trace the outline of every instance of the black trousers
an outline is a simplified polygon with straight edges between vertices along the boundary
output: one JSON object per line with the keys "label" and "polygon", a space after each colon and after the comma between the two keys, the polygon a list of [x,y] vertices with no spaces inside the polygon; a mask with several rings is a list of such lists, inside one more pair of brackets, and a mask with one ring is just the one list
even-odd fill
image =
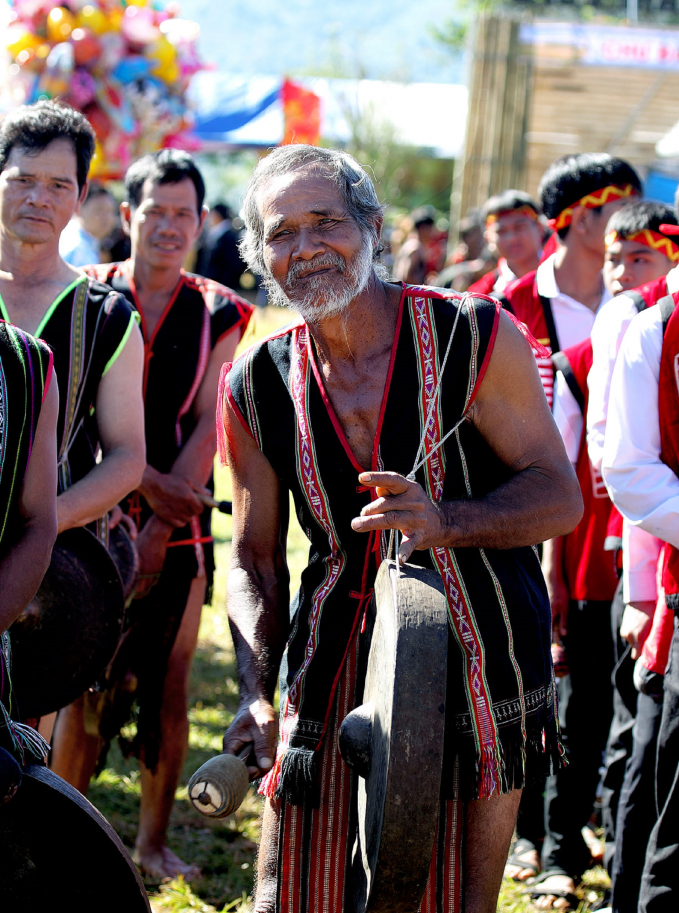
{"label": "black trousers", "polygon": [[644,694],[638,694],[636,718],[633,729],[633,748],[627,767],[619,801],[616,831],[616,844],[612,867],[612,908],[615,913],[637,913],[640,888],[647,846],[652,829],[657,819],[655,791],[655,777],[658,735],[662,711],[662,703]]}
{"label": "black trousers", "polygon": [[543,869],[560,871],[571,876],[579,876],[588,867],[591,856],[580,832],[591,816],[596,795],[609,725],[613,712],[611,674],[613,666],[610,619],[610,603],[604,601],[572,602],[569,607],[568,632],[564,645],[569,666],[569,674],[558,681],[559,718],[569,764],[548,778],[545,795],[545,837],[542,856]]}
{"label": "black trousers", "polygon": [[606,844],[604,862],[610,874],[615,850],[616,828],[619,800],[627,765],[632,752],[633,729],[638,695],[633,681],[634,661],[631,657],[631,647],[618,635],[624,610],[621,581],[611,606],[611,631],[615,665],[613,671],[613,714],[606,747],[602,788],[602,815]]}
{"label": "black trousers", "polygon": [[639,901],[639,913],[676,913],[679,903],[679,625],[676,619],[668,666],[665,677],[665,686],[657,752],[656,781],[656,796],[658,817],[650,836],[643,873]]}

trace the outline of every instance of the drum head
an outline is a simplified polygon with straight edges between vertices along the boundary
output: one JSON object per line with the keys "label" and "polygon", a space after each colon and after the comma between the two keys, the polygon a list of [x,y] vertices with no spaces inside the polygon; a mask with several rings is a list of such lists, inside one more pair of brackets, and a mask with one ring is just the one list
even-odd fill
{"label": "drum head", "polygon": [[16,913],[35,913],[40,910],[54,910],[62,904],[71,913],[152,913],[147,896],[136,868],[118,836],[101,814],[77,791],[46,768],[33,765],[26,767],[20,788],[14,798],[0,809],[0,910]]}
{"label": "drum head", "polygon": [[21,718],[28,719],[42,716],[66,706],[90,687],[103,672],[114,652],[121,631],[124,609],[123,591],[120,576],[107,550],[92,533],[83,528],[74,528],[59,535],[55,544],[50,565],[37,594],[26,610],[10,627],[14,697]]}
{"label": "drum head", "polygon": [[375,621],[370,648],[363,704],[348,715],[340,730],[340,751],[359,773],[357,795],[357,833],[351,862],[356,913],[417,913],[429,874],[440,799],[444,738],[448,637],[447,602],[439,573],[407,564],[398,577],[394,562],[384,560],[377,575],[374,592]]}

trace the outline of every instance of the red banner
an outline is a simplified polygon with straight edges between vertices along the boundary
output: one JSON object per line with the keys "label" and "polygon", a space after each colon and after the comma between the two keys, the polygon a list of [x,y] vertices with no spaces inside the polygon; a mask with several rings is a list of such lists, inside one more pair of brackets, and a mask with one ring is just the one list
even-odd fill
{"label": "red banner", "polygon": [[283,105],[285,130],[282,145],[294,143],[314,145],[318,145],[320,136],[320,98],[312,92],[286,79],[282,85],[281,96]]}

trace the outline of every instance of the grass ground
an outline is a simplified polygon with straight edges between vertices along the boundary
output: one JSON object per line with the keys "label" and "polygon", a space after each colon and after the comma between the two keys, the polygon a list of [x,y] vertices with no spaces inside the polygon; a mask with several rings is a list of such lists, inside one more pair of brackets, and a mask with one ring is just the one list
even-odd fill
{"label": "grass ground", "polygon": [[[214,512],[213,523],[217,568],[212,606],[204,609],[197,650],[192,671],[189,701],[190,735],[189,753],[176,797],[168,834],[169,847],[184,859],[198,865],[202,871],[202,878],[190,885],[178,880],[163,885],[150,881],[146,883],[154,913],[212,913],[216,911],[247,913],[251,908],[250,896],[262,801],[251,790],[238,813],[222,821],[202,818],[192,807],[187,798],[186,783],[193,772],[208,759],[220,751],[222,736],[237,708],[237,674],[225,607],[226,581],[231,545],[231,517]],[[140,786],[136,762],[125,760],[114,745],[108,757],[108,765],[91,787],[89,797],[108,819],[128,848],[132,848],[136,832]],[[291,592],[295,590],[307,553],[306,540],[291,511],[288,556],[291,574]],[[501,913],[522,913],[533,909],[521,895],[521,888],[505,880],[498,908]],[[605,873],[599,869],[588,873],[579,893],[583,896],[578,913],[585,913],[605,887]],[[255,329],[247,334],[250,339],[271,331],[288,319],[285,313],[268,309],[257,313]],[[230,494],[228,471],[217,467],[215,475],[217,497],[228,499]]]}

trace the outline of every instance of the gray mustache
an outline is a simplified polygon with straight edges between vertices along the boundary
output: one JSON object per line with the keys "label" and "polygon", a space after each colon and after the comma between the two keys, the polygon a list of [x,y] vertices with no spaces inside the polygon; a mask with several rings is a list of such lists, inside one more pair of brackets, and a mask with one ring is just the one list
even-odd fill
{"label": "gray mustache", "polygon": [[344,272],[346,268],[346,262],[340,255],[328,253],[306,262],[294,262],[289,269],[287,277],[288,283],[294,282],[302,276],[310,272],[321,268],[330,267],[336,267],[340,272]]}

